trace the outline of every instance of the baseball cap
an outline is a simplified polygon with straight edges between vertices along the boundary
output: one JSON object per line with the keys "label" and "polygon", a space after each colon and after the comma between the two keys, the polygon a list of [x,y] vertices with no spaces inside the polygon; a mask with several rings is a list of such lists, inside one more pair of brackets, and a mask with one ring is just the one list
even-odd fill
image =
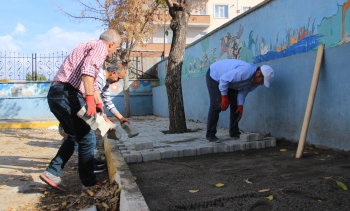
{"label": "baseball cap", "polygon": [[274,72],[272,68],[268,65],[262,65],[260,68],[261,71],[264,77],[264,85],[267,87],[269,87],[271,81],[274,76]]}

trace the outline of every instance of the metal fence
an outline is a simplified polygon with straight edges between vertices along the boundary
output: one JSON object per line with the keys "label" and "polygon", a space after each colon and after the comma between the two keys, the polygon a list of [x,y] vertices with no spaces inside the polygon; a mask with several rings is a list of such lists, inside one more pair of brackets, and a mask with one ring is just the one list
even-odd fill
{"label": "metal fence", "polygon": [[[16,81],[51,81],[54,77],[59,69],[64,60],[68,55],[67,53],[40,54],[34,53],[30,55],[22,55],[14,53],[0,52],[0,81],[5,81],[9,80]],[[130,79],[144,79],[157,78],[156,74],[149,73],[143,72],[142,57],[136,57],[131,60],[129,66],[129,75]]]}
{"label": "metal fence", "polygon": [[56,53],[45,55],[34,53],[30,55],[22,55],[14,53],[4,53],[0,52],[0,79],[4,80],[27,81],[51,81],[56,74],[63,61],[67,57],[67,53]]}

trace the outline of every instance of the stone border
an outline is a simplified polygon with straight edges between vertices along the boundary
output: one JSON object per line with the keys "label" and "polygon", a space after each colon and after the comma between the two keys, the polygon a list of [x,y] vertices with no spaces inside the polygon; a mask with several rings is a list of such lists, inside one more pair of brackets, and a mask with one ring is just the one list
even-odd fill
{"label": "stone border", "polygon": [[109,178],[110,182],[116,181],[119,186],[122,186],[122,190],[120,194],[120,204],[119,211],[149,211],[149,209],[140,190],[137,185],[132,174],[129,169],[114,140],[108,139],[106,135],[103,137],[105,153],[108,168]]}

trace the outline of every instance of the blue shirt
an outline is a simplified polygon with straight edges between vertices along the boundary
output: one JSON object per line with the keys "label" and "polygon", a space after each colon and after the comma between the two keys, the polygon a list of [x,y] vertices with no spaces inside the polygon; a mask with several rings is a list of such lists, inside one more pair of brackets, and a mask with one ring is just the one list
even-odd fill
{"label": "blue shirt", "polygon": [[210,74],[211,78],[219,83],[219,89],[222,95],[227,95],[229,89],[233,89],[238,90],[237,101],[238,105],[243,105],[247,94],[255,89],[259,85],[253,84],[254,79],[254,75],[257,68],[254,64],[250,64],[241,60],[229,59],[225,59],[216,62],[210,65]]}

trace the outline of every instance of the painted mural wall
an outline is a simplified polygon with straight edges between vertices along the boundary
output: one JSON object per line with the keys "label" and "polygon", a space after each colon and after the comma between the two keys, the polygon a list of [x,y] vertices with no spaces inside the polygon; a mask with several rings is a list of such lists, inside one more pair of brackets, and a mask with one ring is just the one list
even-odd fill
{"label": "painted mural wall", "polygon": [[[240,16],[222,27],[209,34],[204,38],[187,47],[182,70],[182,80],[186,80],[204,75],[211,64],[222,59],[240,59],[252,63],[259,63],[286,57],[298,54],[316,50],[319,44],[325,44],[325,49],[345,44],[350,42],[350,0],[307,0],[300,2],[288,0],[276,0],[259,5],[251,10],[246,16]],[[165,74],[159,73],[159,85],[164,85]]]}
{"label": "painted mural wall", "polygon": [[[47,102],[46,97],[50,87],[51,82],[24,82],[2,81],[0,84],[0,118],[19,118],[23,119],[28,118],[54,118],[53,114],[50,111]],[[129,80],[130,98],[130,105],[131,115],[148,115],[153,113],[152,106],[152,87],[156,85],[157,80]],[[119,112],[124,113],[124,102],[123,91],[124,81],[120,81],[109,86],[109,88],[112,100]],[[106,113],[109,117],[112,115],[106,109]]]}
{"label": "painted mural wall", "polygon": [[[284,137],[293,140],[299,139],[310,87],[315,61],[317,46],[325,43],[325,49],[316,96],[307,137],[307,141],[318,146],[325,146],[345,150],[350,150],[350,95],[345,94],[350,92],[350,65],[348,61],[350,50],[350,0],[306,0],[302,1],[284,0],[268,0],[251,10],[247,15],[238,17],[231,22],[219,28],[186,48],[185,58],[182,68],[182,89],[186,118],[206,122],[210,102],[206,85],[205,74],[211,63],[223,59],[230,58],[244,60],[258,65],[267,64],[274,68],[275,75],[270,88],[260,87],[248,94],[244,106],[244,114],[239,124],[240,130],[270,134],[278,138]],[[167,60],[162,60],[157,66],[160,79],[159,86],[153,88],[153,114],[163,116],[168,116],[167,96],[164,84]],[[229,128],[229,110],[220,113],[219,126]]]}

